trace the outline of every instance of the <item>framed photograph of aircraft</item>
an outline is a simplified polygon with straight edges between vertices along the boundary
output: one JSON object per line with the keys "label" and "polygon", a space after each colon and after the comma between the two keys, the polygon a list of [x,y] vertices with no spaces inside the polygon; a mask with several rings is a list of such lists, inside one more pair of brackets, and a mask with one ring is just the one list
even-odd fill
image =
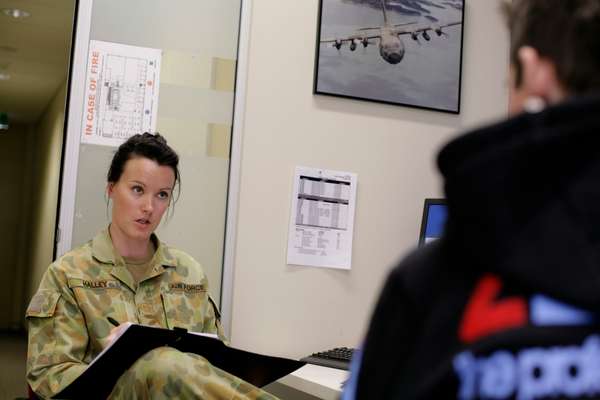
{"label": "framed photograph of aircraft", "polygon": [[320,0],[314,78],[314,93],[429,109],[452,113],[460,113],[462,48],[465,0]]}

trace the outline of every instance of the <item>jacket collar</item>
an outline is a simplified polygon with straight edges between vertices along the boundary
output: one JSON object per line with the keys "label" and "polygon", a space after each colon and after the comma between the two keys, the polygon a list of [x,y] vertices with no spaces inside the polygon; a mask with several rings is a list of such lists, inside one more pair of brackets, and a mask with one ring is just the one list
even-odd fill
{"label": "jacket collar", "polygon": [[[97,234],[92,241],[92,256],[101,263],[116,265],[126,265],[123,259],[115,250],[107,227]],[[156,246],[156,251],[154,258],[157,264],[166,267],[176,267],[177,265],[175,257],[171,253],[166,245],[160,241],[153,232],[151,239]]]}

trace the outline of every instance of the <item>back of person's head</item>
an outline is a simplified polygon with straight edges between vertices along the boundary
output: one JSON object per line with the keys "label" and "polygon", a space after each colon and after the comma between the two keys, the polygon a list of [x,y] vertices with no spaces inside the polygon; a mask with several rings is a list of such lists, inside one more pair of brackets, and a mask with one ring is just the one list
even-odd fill
{"label": "back of person's head", "polygon": [[554,64],[557,77],[567,92],[573,95],[580,95],[600,90],[600,0],[504,0],[504,8],[511,34],[511,60],[514,70],[515,87],[519,87],[522,81],[523,70],[519,56],[519,50],[525,46],[535,49],[541,56]]}

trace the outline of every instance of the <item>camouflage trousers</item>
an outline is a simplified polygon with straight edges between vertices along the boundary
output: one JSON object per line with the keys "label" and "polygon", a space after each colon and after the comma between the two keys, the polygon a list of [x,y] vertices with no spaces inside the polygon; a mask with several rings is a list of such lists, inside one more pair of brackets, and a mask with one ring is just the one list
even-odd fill
{"label": "camouflage trousers", "polygon": [[131,400],[144,399],[159,399],[248,400],[278,400],[274,396],[228,373],[213,366],[204,358],[198,355],[190,353],[184,353],[169,347],[160,347],[147,353],[136,361],[118,380],[109,397],[110,400],[123,399]]}

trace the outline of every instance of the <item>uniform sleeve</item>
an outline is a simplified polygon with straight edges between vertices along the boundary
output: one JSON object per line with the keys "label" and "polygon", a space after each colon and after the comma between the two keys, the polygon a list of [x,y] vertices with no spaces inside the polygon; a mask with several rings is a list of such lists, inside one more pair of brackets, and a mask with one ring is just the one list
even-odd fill
{"label": "uniform sleeve", "polygon": [[45,398],[52,397],[64,388],[83,372],[87,365],[83,362],[88,344],[88,335],[83,315],[76,302],[73,294],[67,284],[66,277],[52,265],[45,274],[38,290],[32,299],[26,313],[29,333],[28,338],[27,381],[35,393]]}
{"label": "uniform sleeve", "polygon": [[221,316],[218,308],[212,298],[208,295],[209,304],[208,305],[205,316],[203,330],[206,333],[213,333],[217,334],[220,339],[227,344],[229,343],[225,335],[221,322]]}

